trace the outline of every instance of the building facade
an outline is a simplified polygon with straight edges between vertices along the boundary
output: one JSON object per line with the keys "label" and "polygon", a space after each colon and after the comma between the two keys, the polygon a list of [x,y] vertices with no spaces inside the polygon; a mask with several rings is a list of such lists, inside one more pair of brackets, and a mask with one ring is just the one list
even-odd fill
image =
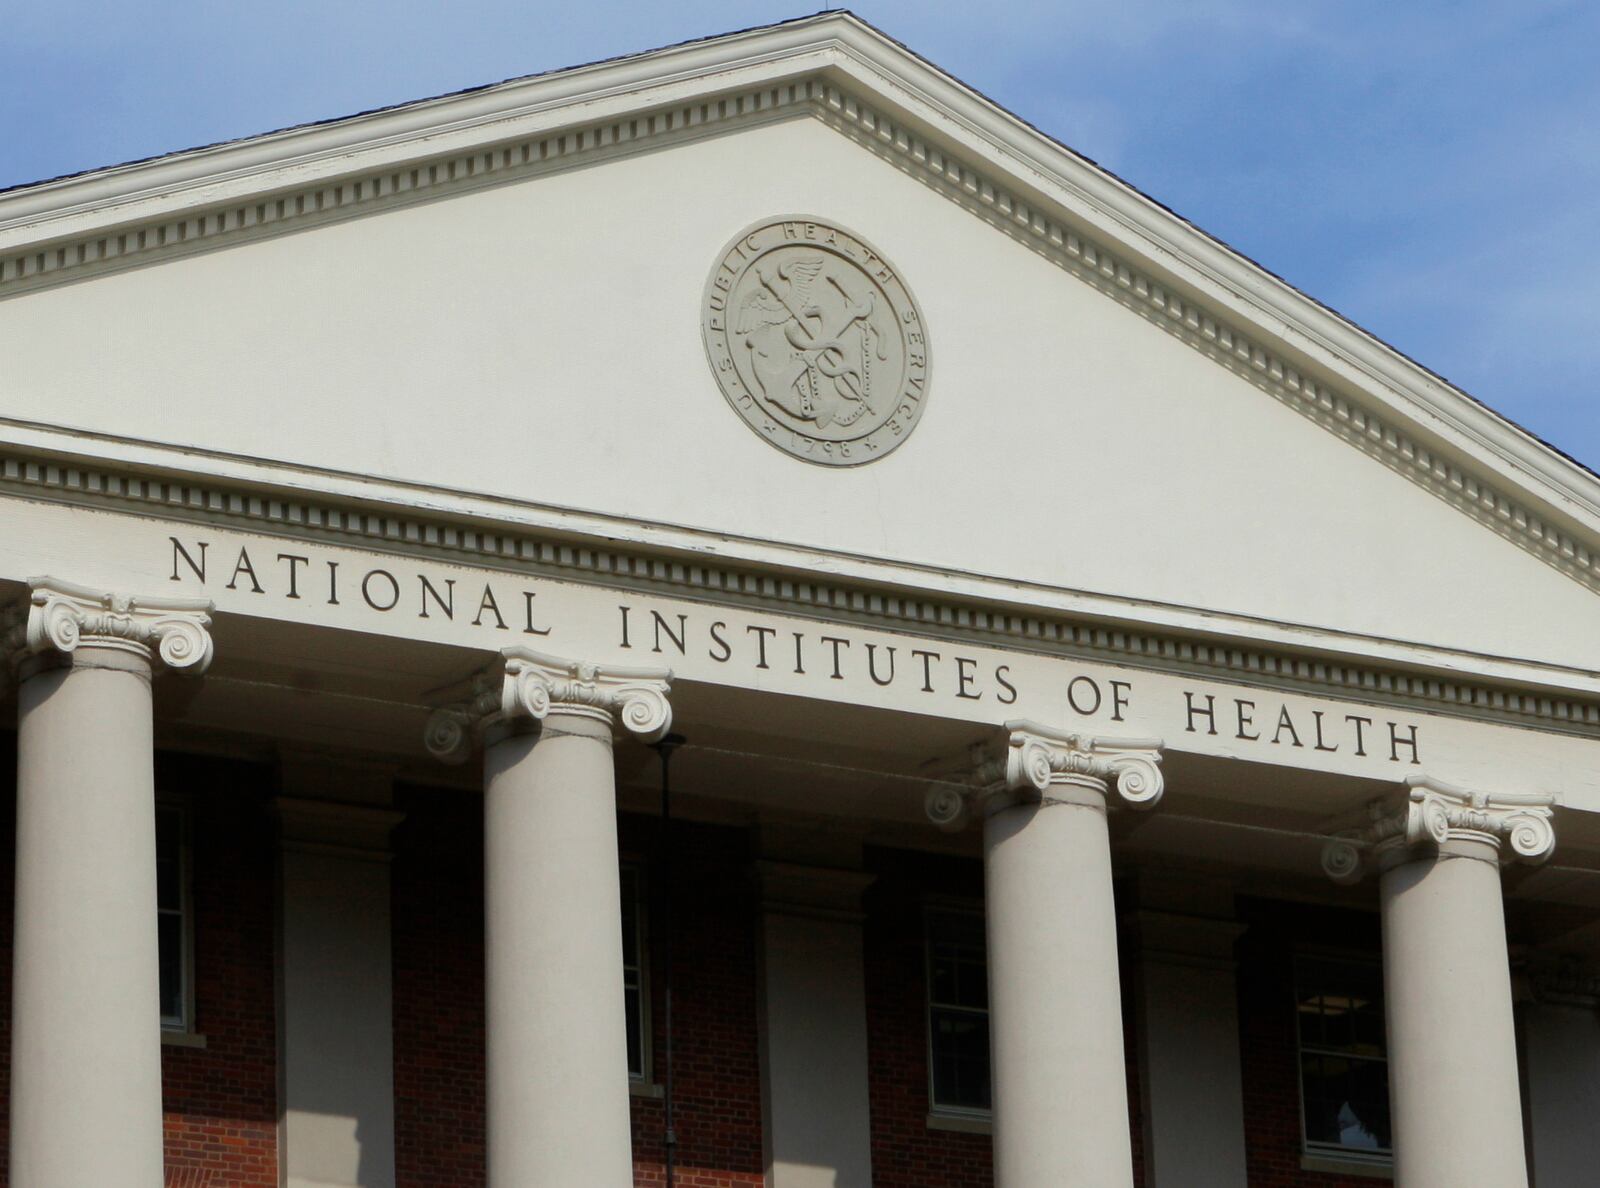
{"label": "building facade", "polygon": [[1576,1188],[1593,1182],[1600,1089],[1600,775],[1600,479],[848,14],[825,15],[0,193],[0,558],[16,780],[4,789],[5,1097],[11,1187],[730,1188],[1329,1188],[1392,1179],[1410,1188]]}

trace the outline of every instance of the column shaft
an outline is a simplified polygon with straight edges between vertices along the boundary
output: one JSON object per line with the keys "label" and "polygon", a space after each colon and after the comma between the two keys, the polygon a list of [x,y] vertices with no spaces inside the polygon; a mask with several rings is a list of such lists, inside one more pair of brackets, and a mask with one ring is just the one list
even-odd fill
{"label": "column shaft", "polygon": [[155,828],[150,663],[132,652],[84,646],[64,665],[23,679],[19,692],[16,894],[11,1092],[10,1182],[20,1188],[158,1188],[163,1178]]}
{"label": "column shaft", "polygon": [[1527,1178],[1510,982],[1497,847],[1490,842],[1451,839],[1436,854],[1399,863],[1384,873],[1380,882],[1392,1109],[1397,1182],[1408,1188],[1526,1188]]}
{"label": "column shaft", "polygon": [[998,1188],[1129,1188],[1133,1182],[1115,914],[1103,783],[1088,779],[1051,787],[1039,802],[1009,802],[992,810],[985,821],[985,840],[995,1140],[995,1175]]}
{"label": "column shaft", "polygon": [[489,745],[485,754],[486,960],[489,1184],[494,1188],[570,1185],[588,1188],[629,1188],[632,1172],[614,772],[609,721],[556,709],[545,718],[542,732],[513,734]]}

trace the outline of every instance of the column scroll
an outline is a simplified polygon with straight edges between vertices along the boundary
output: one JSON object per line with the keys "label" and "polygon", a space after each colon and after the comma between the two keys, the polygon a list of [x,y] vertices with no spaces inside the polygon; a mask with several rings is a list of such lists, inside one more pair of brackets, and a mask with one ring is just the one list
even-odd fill
{"label": "column scroll", "polygon": [[438,758],[448,762],[464,762],[470,755],[474,736],[493,727],[522,720],[542,722],[553,712],[572,714],[619,725],[649,744],[665,736],[671,726],[670,671],[595,664],[562,659],[524,648],[505,649],[498,671],[491,669],[477,677],[465,699],[434,709],[425,728],[425,746]]}

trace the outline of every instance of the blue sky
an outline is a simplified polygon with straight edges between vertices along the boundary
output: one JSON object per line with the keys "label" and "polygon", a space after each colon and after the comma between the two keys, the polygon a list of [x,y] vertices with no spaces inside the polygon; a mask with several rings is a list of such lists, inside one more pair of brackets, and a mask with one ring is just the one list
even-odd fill
{"label": "blue sky", "polygon": [[[1600,469],[1600,83],[1600,5],[1590,0],[1387,0],[1094,0],[998,5],[859,0],[855,12],[1588,465]],[[700,0],[647,4],[600,0],[579,4],[466,0],[432,4],[289,0],[266,4],[8,0],[0,9],[0,187],[794,16],[814,5]]]}

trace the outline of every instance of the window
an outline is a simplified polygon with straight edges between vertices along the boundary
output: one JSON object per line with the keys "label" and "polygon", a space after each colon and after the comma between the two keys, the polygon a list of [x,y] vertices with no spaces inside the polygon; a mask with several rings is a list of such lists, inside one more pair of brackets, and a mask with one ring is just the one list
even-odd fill
{"label": "window", "polygon": [[648,1010],[645,973],[642,898],[643,877],[639,867],[624,865],[621,871],[623,964],[629,1076],[636,1079],[647,1079],[649,1073],[647,1036]]}
{"label": "window", "polygon": [[938,907],[926,911],[926,931],[930,1097],[932,1110],[955,1113],[982,1113],[991,1108],[990,1050],[986,950],[983,915],[977,910]]}
{"label": "window", "polygon": [[1390,1157],[1391,1147],[1385,1030],[1381,968],[1375,963],[1302,956],[1295,966],[1303,1131],[1306,1151],[1384,1160]]}
{"label": "window", "polygon": [[160,1011],[162,1029],[190,1032],[194,1024],[191,952],[192,948],[188,826],[187,812],[180,805],[163,803],[157,806],[156,817]]}

